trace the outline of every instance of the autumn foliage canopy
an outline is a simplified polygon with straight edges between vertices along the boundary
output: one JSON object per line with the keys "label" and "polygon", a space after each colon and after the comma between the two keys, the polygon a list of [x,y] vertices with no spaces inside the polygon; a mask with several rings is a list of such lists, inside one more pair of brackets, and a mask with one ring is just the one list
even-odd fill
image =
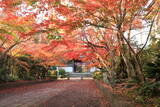
{"label": "autumn foliage canopy", "polygon": [[[29,54],[31,58],[36,59],[40,59],[42,60],[41,64],[50,65],[59,65],[63,64],[64,60],[71,60],[78,59],[88,63],[88,67],[95,66],[99,68],[105,68],[109,71],[115,71],[112,67],[118,63],[117,60],[123,60],[126,65],[126,69],[134,69],[135,74],[128,74],[131,75],[139,74],[141,77],[141,69],[139,61],[139,55],[142,50],[137,48],[132,45],[132,32],[135,30],[140,30],[146,27],[146,24],[151,30],[154,21],[158,20],[159,14],[157,11],[159,10],[159,0],[22,0],[0,0],[0,52],[2,53],[0,57],[2,57],[7,54],[14,56],[20,56],[25,54]],[[133,61],[137,67],[135,68],[130,64],[128,63],[129,59]]]}

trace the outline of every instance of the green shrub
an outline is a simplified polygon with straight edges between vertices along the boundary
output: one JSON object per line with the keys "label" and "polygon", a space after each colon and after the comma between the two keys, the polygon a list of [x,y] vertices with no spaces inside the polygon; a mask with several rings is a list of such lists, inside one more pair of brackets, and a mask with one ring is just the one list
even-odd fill
{"label": "green shrub", "polygon": [[145,83],[140,87],[136,89],[136,93],[141,96],[149,96],[150,97],[158,95],[159,92],[160,94],[160,89],[159,91],[160,87],[160,80],[159,82],[151,83]]}
{"label": "green shrub", "polygon": [[48,70],[48,76],[53,75],[57,75],[57,71],[52,70]]}
{"label": "green shrub", "polygon": [[103,79],[103,75],[101,71],[95,71],[93,74],[93,78],[97,80],[102,80]]}
{"label": "green shrub", "polygon": [[31,58],[27,55],[16,57],[11,56],[7,55],[6,57],[1,59],[0,62],[1,67],[0,68],[0,81],[16,81],[17,79],[26,80],[32,80],[41,79],[45,79],[47,75],[48,68],[49,67],[45,66],[39,64],[43,61],[41,60],[35,60]]}
{"label": "green shrub", "polygon": [[52,72],[52,70],[48,70],[47,72],[47,76],[50,76]]}
{"label": "green shrub", "polygon": [[146,77],[151,78],[155,78],[158,82],[160,79],[160,71],[159,73],[160,69],[160,55],[156,55],[155,58],[156,59],[152,62],[148,62],[144,65],[143,69],[144,67],[144,72]]}
{"label": "green shrub", "polygon": [[28,75],[29,76],[26,75],[24,80],[36,80],[36,78],[32,76]]}
{"label": "green shrub", "polygon": [[64,69],[61,69],[58,71],[61,78],[62,78],[66,77],[66,73]]}
{"label": "green shrub", "polygon": [[52,70],[48,70],[48,75],[49,79],[53,80],[57,80],[57,71]]}
{"label": "green shrub", "polygon": [[147,100],[148,102],[148,97],[144,96],[138,96],[136,97],[135,98],[135,102],[143,104],[146,104]]}
{"label": "green shrub", "polygon": [[16,76],[6,75],[0,75],[0,81],[7,82],[13,82],[17,80],[18,80],[20,79]]}

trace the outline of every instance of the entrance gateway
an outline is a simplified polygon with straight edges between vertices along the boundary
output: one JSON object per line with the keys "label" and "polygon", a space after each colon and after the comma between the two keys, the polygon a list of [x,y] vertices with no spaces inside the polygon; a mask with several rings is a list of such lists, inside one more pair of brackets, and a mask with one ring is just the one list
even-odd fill
{"label": "entrance gateway", "polygon": [[72,60],[67,62],[66,63],[66,64],[62,66],[56,66],[55,70],[64,69],[66,72],[71,73],[76,73],[89,72],[93,72],[99,69],[95,68],[97,67],[92,67],[88,69],[86,66],[86,63],[83,62],[79,60]]}

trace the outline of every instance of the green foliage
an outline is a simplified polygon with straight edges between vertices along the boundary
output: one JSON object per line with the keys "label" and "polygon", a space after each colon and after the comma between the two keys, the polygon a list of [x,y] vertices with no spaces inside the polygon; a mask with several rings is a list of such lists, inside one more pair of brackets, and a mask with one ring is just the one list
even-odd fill
{"label": "green foliage", "polygon": [[57,29],[49,29],[50,33],[49,32],[47,38],[51,40],[61,40],[63,38],[59,33]]}
{"label": "green foliage", "polygon": [[37,3],[38,0],[28,0],[31,5],[35,5],[33,4]]}
{"label": "green foliage", "polygon": [[114,71],[116,71],[116,77],[119,79],[123,79],[127,78],[127,74],[126,67],[124,60],[123,60],[122,56],[118,57],[115,57],[116,61],[116,63],[114,67]]}
{"label": "green foliage", "polygon": [[132,78],[127,80],[128,83],[139,83],[140,81],[138,77],[134,76]]}
{"label": "green foliage", "polygon": [[0,81],[7,82],[13,82],[17,80],[18,80],[20,79],[16,76],[8,75],[0,75]]}
{"label": "green foliage", "polygon": [[47,72],[48,76],[53,75],[57,75],[57,71],[53,70],[48,70]]}
{"label": "green foliage", "polygon": [[67,77],[66,76],[66,71],[63,69],[59,69],[59,71],[58,71],[61,78]]}
{"label": "green foliage", "polygon": [[158,82],[160,79],[160,71],[159,73],[160,69],[160,39],[154,38],[151,43],[148,47],[149,48],[145,49],[142,56],[143,68],[145,75],[145,77],[150,78],[156,79]]}
{"label": "green foliage", "polygon": [[155,78],[156,80],[160,80],[160,71],[159,73],[160,69],[160,55],[157,55],[155,59],[155,61],[146,63],[145,67],[144,65],[145,76],[149,78]]}
{"label": "green foliage", "polygon": [[61,40],[63,38],[59,35],[56,35],[48,34],[47,38],[50,39],[57,40]]}
{"label": "green foliage", "polygon": [[93,78],[97,80],[102,80],[103,79],[103,75],[101,71],[95,71],[93,74]]}
{"label": "green foliage", "polygon": [[12,34],[4,29],[0,29],[0,34]]}
{"label": "green foliage", "polygon": [[38,79],[44,79],[46,75],[47,71],[47,70],[44,66],[40,65],[32,65],[30,68],[30,75],[37,78]]}
{"label": "green foliage", "polygon": [[29,80],[44,79],[48,76],[47,75],[48,68],[44,66],[38,64],[42,61],[38,60],[32,60],[29,56],[13,57],[12,57],[8,55],[3,58],[1,58],[0,63],[1,67],[0,68],[0,81],[7,82],[11,81],[15,81],[19,79],[24,80]]}
{"label": "green foliage", "polygon": [[143,96],[137,96],[136,98],[135,96],[135,100],[134,98],[135,102],[143,104],[147,104],[145,103],[149,100],[147,98],[149,97]]}
{"label": "green foliage", "polygon": [[20,60],[26,63],[27,65],[27,69],[24,68],[24,66],[20,66],[19,69],[18,74],[20,75],[18,76],[22,78],[20,79],[28,80],[43,79],[45,79],[47,75],[48,68],[47,68],[43,66],[38,64],[42,61],[38,60],[33,60],[26,56],[23,57],[19,57],[19,61]]}
{"label": "green foliage", "polygon": [[47,72],[47,76],[50,76],[52,74],[52,70],[48,70]]}
{"label": "green foliage", "polygon": [[57,71],[52,70],[48,70],[48,75],[49,79],[53,80],[57,80]]}
{"label": "green foliage", "polygon": [[17,72],[15,71],[17,71],[17,67],[15,61],[15,59],[9,56],[6,56],[0,60],[0,66],[1,64],[0,71],[0,81],[6,82],[10,82],[18,80],[20,78],[17,76]]}
{"label": "green foliage", "polygon": [[160,93],[160,80],[159,82],[149,83],[144,83],[143,85],[136,89],[136,93],[141,96],[149,96],[150,97],[159,95],[157,94]]}
{"label": "green foliage", "polygon": [[82,72],[82,67],[80,66],[76,66],[76,70],[78,71],[75,72]]}

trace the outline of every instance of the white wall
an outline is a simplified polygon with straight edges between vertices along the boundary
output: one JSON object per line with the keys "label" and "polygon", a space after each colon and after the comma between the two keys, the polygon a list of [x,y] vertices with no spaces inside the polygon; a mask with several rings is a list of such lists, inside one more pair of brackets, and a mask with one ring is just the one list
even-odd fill
{"label": "white wall", "polygon": [[[67,72],[74,72],[73,69],[74,71],[73,67],[55,67],[58,69],[56,70],[63,69]],[[97,69],[99,68],[94,67],[93,67],[89,69],[89,72],[93,72],[100,69]]]}
{"label": "white wall", "polygon": [[99,70],[95,67],[91,67],[89,70],[89,72],[93,72],[97,70]]}
{"label": "white wall", "polygon": [[57,67],[57,70],[62,69],[63,69],[67,72],[73,72],[73,67]]}

